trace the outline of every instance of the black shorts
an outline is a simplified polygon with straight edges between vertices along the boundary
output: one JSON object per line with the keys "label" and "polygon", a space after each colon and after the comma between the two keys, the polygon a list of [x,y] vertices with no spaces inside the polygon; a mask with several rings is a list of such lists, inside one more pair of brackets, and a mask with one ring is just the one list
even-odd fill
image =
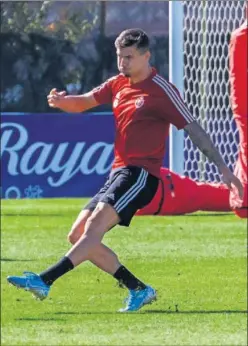
{"label": "black shorts", "polygon": [[88,210],[94,210],[99,202],[109,203],[115,209],[121,220],[119,224],[125,226],[129,226],[132,218],[138,209],[142,208],[151,202],[156,193],[159,182],[158,178],[148,173],[145,169],[134,166],[128,166],[120,168],[114,169],[110,174],[104,186],[100,190],[83,209]]}

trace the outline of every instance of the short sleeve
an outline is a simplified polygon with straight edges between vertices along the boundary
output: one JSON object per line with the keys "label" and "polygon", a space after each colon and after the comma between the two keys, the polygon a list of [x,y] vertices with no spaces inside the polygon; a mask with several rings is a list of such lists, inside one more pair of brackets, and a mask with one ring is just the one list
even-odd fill
{"label": "short sleeve", "polygon": [[185,103],[181,97],[179,92],[177,88],[171,83],[166,80],[160,76],[153,77],[153,80],[160,88],[160,92],[162,96],[161,99],[161,112],[163,119],[177,127],[178,130],[182,129],[188,124],[196,120],[189,110]]}
{"label": "short sleeve", "polygon": [[169,122],[175,126],[176,126],[178,130],[182,129],[188,124],[196,120],[189,110],[186,104],[183,100],[178,90],[175,86],[168,82],[168,86],[165,98],[165,115]]}
{"label": "short sleeve", "polygon": [[112,90],[112,80],[107,80],[107,81],[103,83],[97,87],[92,90],[93,95],[96,101],[100,104],[108,104],[112,103],[112,95],[113,97]]}

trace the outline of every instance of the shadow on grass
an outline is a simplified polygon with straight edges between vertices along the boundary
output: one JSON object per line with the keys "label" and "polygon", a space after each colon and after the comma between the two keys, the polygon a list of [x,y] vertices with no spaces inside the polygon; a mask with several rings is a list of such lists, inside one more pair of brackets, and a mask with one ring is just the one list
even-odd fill
{"label": "shadow on grass", "polygon": [[248,311],[244,310],[198,310],[180,311],[175,311],[165,310],[159,309],[161,310],[157,310],[153,309],[155,310],[147,310],[143,312],[146,313],[150,313],[169,314],[247,314],[248,312]]}
{"label": "shadow on grass", "polygon": [[56,318],[36,318],[28,317],[26,318],[18,318],[14,320],[17,321],[49,321],[47,322],[54,321],[65,321],[64,319]]}
{"label": "shadow on grass", "polygon": [[189,212],[189,214],[179,215],[177,216],[187,216],[191,217],[206,216],[212,216],[210,217],[217,216],[226,216],[235,215],[231,212],[223,212],[217,213],[206,212],[202,213],[194,213],[190,214]]}
{"label": "shadow on grass", "polygon": [[5,258],[0,258],[0,261],[3,262],[27,262],[34,261],[36,260],[30,259],[21,259]]}
{"label": "shadow on grass", "polygon": [[[153,309],[155,310],[149,310],[138,312],[140,314],[191,314],[247,314],[248,312],[248,311],[244,310],[202,310],[182,311],[159,310],[157,310]],[[53,314],[58,315],[101,315],[105,314],[109,315],[116,314],[122,314],[116,311],[110,312],[111,311],[106,311],[94,312],[96,311],[90,312],[92,311],[84,312],[77,312],[70,311],[66,312],[56,312]]]}

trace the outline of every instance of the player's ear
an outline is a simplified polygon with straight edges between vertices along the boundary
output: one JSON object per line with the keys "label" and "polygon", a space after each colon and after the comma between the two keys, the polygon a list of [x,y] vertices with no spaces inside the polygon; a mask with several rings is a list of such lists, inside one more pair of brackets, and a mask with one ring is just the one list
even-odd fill
{"label": "player's ear", "polygon": [[151,54],[149,50],[145,52],[145,56],[148,62],[150,60]]}

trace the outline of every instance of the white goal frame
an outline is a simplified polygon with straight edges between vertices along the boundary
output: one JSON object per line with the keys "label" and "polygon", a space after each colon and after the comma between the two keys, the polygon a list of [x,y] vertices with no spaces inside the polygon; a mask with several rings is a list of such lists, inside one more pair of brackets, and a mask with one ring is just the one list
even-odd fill
{"label": "white goal frame", "polygon": [[[232,118],[231,110],[229,104],[223,106],[222,101],[228,100],[229,92],[229,87],[226,77],[229,63],[227,53],[227,40],[223,43],[224,48],[219,53],[219,49],[221,45],[218,41],[218,37],[215,45],[215,55],[209,56],[209,51],[212,51],[208,40],[212,34],[226,37],[245,20],[245,8],[246,2],[243,0],[221,0],[218,8],[216,0],[206,1],[208,0],[171,0],[169,3],[169,79],[176,86],[192,112],[197,109],[198,115],[194,114],[202,126],[210,135],[223,157],[228,166],[233,169],[235,164],[239,140],[238,136],[238,132],[235,128],[235,123]],[[211,181],[216,182],[220,181],[220,176],[215,166],[208,161],[193,145],[189,138],[183,130],[179,131],[173,126],[170,127],[170,142],[169,163],[170,169],[179,174],[188,176],[197,180],[204,181]],[[191,44],[199,47],[199,43],[191,42],[185,25],[190,25],[191,34],[199,33],[195,27],[199,28],[203,42],[199,52],[194,55],[191,53],[193,57],[200,60],[203,67],[199,83],[201,91],[196,91],[194,96],[200,100],[201,107],[195,106],[189,94],[189,90],[184,89],[187,76],[184,69],[190,70],[191,64],[184,66],[185,60],[185,55],[189,46],[191,51]],[[218,112],[213,109],[213,99],[211,91],[216,89],[225,94],[218,102]],[[209,76],[211,72],[208,59],[213,63],[216,70],[217,79],[214,82]],[[225,62],[225,69],[218,67],[218,58]],[[185,13],[190,10],[194,9],[191,14],[185,17]],[[220,33],[215,29],[220,26]],[[225,73],[225,80],[220,78]],[[200,10],[194,11],[198,5]],[[225,91],[222,90],[223,85]]]}

